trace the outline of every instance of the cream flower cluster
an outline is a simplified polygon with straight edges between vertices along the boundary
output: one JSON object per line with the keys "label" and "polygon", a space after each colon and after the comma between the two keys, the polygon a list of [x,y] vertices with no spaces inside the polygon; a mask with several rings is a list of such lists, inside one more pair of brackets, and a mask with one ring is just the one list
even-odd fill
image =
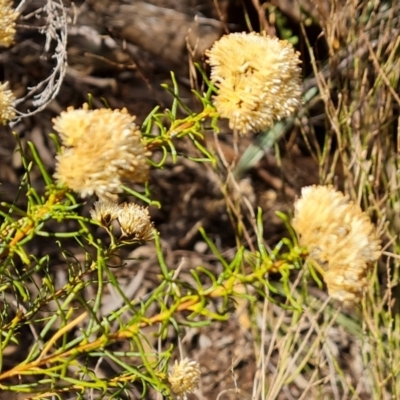
{"label": "cream flower cluster", "polygon": [[147,158],[150,154],[143,145],[141,132],[134,121],[135,117],[130,115],[126,109],[118,110],[103,109],[89,110],[86,104],[80,109],[76,110],[72,107],[53,120],[55,129],[60,135],[63,146],[61,153],[57,157],[57,161],[55,177],[58,181],[75,191],[79,192],[82,198],[96,193],[100,198],[115,199],[115,194],[122,191],[121,185],[124,180],[140,183],[148,181],[149,167]]}
{"label": "cream flower cluster", "polygon": [[122,235],[130,240],[149,241],[154,238],[154,228],[147,208],[138,205],[134,203],[126,203],[119,205],[117,203],[109,201],[101,201],[101,200],[94,203],[94,208],[90,212],[91,218],[101,223],[104,227],[109,227],[113,220],[117,220],[121,228]]}
{"label": "cream flower cluster", "polygon": [[168,378],[172,391],[181,399],[185,399],[187,394],[194,392],[197,388],[199,383],[201,373],[199,364],[195,361],[186,358],[180,361],[176,361]]}
{"label": "cream flower cluster", "polygon": [[295,51],[290,43],[276,38],[253,32],[251,33],[235,33],[223,36],[207,53],[208,62],[211,66],[211,80],[218,89],[218,94],[214,99],[215,108],[223,118],[229,118],[230,129],[237,129],[242,135],[252,131],[261,131],[271,127],[275,121],[291,115],[299,106],[301,102],[301,74],[299,54]]}
{"label": "cream flower cluster", "polygon": [[5,47],[9,47],[13,44],[16,31],[15,27],[17,18],[19,13],[14,10],[13,6],[13,2],[10,0],[0,0],[0,45]]}
{"label": "cream flower cluster", "polygon": [[15,97],[12,92],[12,91],[8,89],[8,81],[3,84],[0,83],[0,124],[5,125],[11,120],[15,117],[15,112],[13,106],[15,101]]}
{"label": "cream flower cluster", "polygon": [[293,226],[299,237],[300,244],[308,249],[309,257],[317,263],[324,271],[324,280],[327,285],[328,291],[332,298],[339,300],[346,305],[354,304],[361,300],[368,287],[367,275],[373,263],[381,256],[381,246],[375,228],[366,214],[344,194],[330,186],[310,186],[302,188],[302,196],[295,203],[295,215],[293,221]]}

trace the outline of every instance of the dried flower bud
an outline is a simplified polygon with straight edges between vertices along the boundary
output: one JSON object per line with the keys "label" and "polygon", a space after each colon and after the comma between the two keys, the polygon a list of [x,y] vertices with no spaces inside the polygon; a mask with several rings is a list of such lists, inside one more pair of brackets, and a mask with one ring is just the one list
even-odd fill
{"label": "dried flower bud", "polygon": [[126,203],[121,205],[118,212],[118,221],[120,225],[123,235],[132,239],[143,241],[149,241],[154,238],[153,229],[154,229],[150,219],[149,213],[147,208],[138,205],[134,203]]}
{"label": "dried flower bud", "polygon": [[168,378],[172,391],[180,398],[185,398],[187,394],[193,392],[197,389],[199,382],[201,373],[199,364],[195,361],[186,358],[180,361],[176,361]]}
{"label": "dried flower bud", "polygon": [[0,45],[5,47],[9,47],[14,42],[14,38],[16,31],[15,27],[17,23],[15,22],[19,15],[19,13],[14,10],[13,6],[13,2],[10,0],[0,0]]}
{"label": "dried flower bud", "polygon": [[0,84],[0,124],[5,125],[11,120],[15,117],[15,112],[13,108],[13,104],[15,100],[15,96],[13,95],[12,91],[8,89],[8,82],[3,83],[5,84]]}
{"label": "dried flower bud", "polygon": [[101,201],[101,200],[94,203],[94,209],[90,210],[91,218],[99,222],[104,226],[108,227],[112,221],[118,218],[119,209],[119,205],[116,203],[108,201]]}
{"label": "dried flower bud", "polygon": [[235,33],[223,36],[210,50],[206,52],[209,58],[208,62],[211,66],[211,80],[218,89],[218,95],[214,98],[215,106],[222,117],[228,118],[231,129],[237,129],[240,133],[245,134],[251,130],[261,131],[271,127],[275,121],[291,115],[299,107],[301,100],[301,73],[299,56],[289,42],[253,32],[251,33]]}
{"label": "dried flower bud", "polygon": [[115,194],[122,191],[121,187],[123,179],[139,183],[148,181],[149,167],[146,157],[152,155],[144,147],[140,131],[134,122],[135,117],[128,114],[127,109],[117,110],[103,109],[89,110],[86,103],[81,110],[74,110],[72,106],[53,120],[55,130],[59,133],[64,146],[61,153],[57,157],[55,178],[73,190],[79,192],[83,198],[95,193],[102,199],[115,199]]}
{"label": "dried flower bud", "polygon": [[332,298],[339,300],[346,305],[350,305],[360,301],[368,287],[367,275],[373,263],[381,256],[381,246],[374,226],[367,215],[355,204],[340,192],[329,186],[310,186],[302,188],[302,197],[295,202],[295,215],[292,224],[299,237],[300,244],[306,246],[309,253],[309,257],[318,263],[324,271],[324,279],[327,285],[328,291]]}

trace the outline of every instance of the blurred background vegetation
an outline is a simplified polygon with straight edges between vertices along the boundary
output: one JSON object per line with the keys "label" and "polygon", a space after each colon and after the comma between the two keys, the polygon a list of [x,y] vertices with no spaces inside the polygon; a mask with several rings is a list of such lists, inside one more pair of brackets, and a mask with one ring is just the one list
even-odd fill
{"label": "blurred background vegetation", "polygon": [[[397,399],[400,395],[400,332],[398,278],[400,214],[398,159],[399,140],[400,4],[389,1],[312,1],[215,0],[89,1],[37,0],[14,2],[20,13],[14,46],[0,51],[1,81],[8,81],[17,99],[18,118],[8,127],[0,127],[0,213],[1,217],[0,268],[0,399],[159,399],[172,396],[166,375],[174,360],[187,357],[200,363],[201,382],[192,399]],[[153,166],[149,185],[127,187],[121,199],[147,205],[158,234],[154,242],[138,244],[114,242],[106,231],[89,220],[94,198],[83,201],[69,194],[59,203],[59,193],[52,184],[57,143],[52,134],[52,119],[69,106],[80,107],[89,98],[94,107],[128,108],[151,141],[174,123],[202,112],[211,95],[205,82],[207,71],[203,52],[224,33],[262,30],[291,42],[302,55],[304,104],[297,114],[262,134],[237,138],[221,120],[217,136],[212,124],[196,126],[198,135],[188,134],[153,152]],[[310,278],[289,225],[294,200],[304,185],[333,184],[359,203],[376,224],[384,244],[384,253],[371,278],[371,292],[360,307],[345,311],[329,300],[325,288]],[[10,253],[4,244],[22,230],[26,232]]]}

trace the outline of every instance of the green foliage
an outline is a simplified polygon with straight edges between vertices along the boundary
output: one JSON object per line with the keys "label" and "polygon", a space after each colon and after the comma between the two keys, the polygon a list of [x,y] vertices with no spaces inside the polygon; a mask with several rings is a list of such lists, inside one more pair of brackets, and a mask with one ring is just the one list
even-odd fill
{"label": "green foliage", "polygon": [[[258,249],[253,252],[241,245],[231,258],[224,257],[202,227],[200,233],[222,268],[220,273],[200,265],[190,271],[191,281],[179,279],[174,266],[166,263],[158,233],[155,237],[155,250],[159,265],[158,286],[142,298],[133,301],[126,296],[116,275],[117,270],[130,261],[129,254],[133,244],[122,239],[111,229],[106,229],[106,235],[100,233],[99,222],[90,219],[85,211],[84,203],[66,188],[57,186],[43,164],[33,144],[29,142],[26,151],[20,143],[19,149],[25,171],[14,204],[1,203],[0,291],[2,299],[1,326],[0,390],[29,394],[31,399],[60,398],[69,393],[81,398],[89,391],[95,391],[97,398],[119,398],[134,385],[142,391],[141,396],[145,397],[150,388],[168,397],[170,392],[166,377],[175,345],[167,338],[171,328],[178,338],[184,327],[199,327],[229,318],[237,300],[242,298],[253,303],[264,297],[281,306],[301,312],[301,304],[291,290],[290,271],[301,267],[302,251],[290,240],[284,239],[273,249],[266,249],[262,235],[262,212],[258,213],[257,224]],[[200,163],[207,162],[216,167],[217,159],[205,142],[203,130],[209,128],[216,130],[217,114],[210,101],[211,90],[204,95],[196,94],[203,104],[203,110],[196,114],[180,101],[177,84],[173,77],[173,88],[165,87],[174,97],[172,109],[161,111],[157,108],[144,120],[143,129],[147,149],[160,150],[164,155],[158,163],[153,163],[153,168],[163,168],[168,156],[175,162],[179,157],[187,157]],[[16,365],[10,366],[5,363],[5,354],[10,346],[20,346],[29,330],[36,340]],[[100,314],[103,296],[112,287],[121,300],[120,307],[104,315]],[[120,372],[115,376],[104,378],[95,375],[96,364],[105,360],[114,363]],[[126,187],[126,193],[150,205],[162,206],[153,200],[148,187],[139,192]],[[174,145],[184,138],[189,139],[200,154],[178,154]],[[46,241],[46,248],[55,249],[59,265],[55,265],[55,261],[50,254],[38,258],[32,250],[42,242]],[[40,171],[44,187],[40,190],[33,186],[31,176],[33,172]],[[67,266],[65,283],[57,282],[55,268]],[[156,349],[145,332],[147,327],[155,327],[152,334],[161,343]],[[83,251],[78,255],[68,250],[71,241]],[[280,274],[279,284],[275,285],[269,279],[269,273]],[[27,198],[26,208],[20,208],[18,199]],[[188,116],[178,119],[178,109]],[[88,300],[86,293],[90,290],[94,296]]]}
{"label": "green foliage", "polygon": [[[317,21],[314,14],[304,16],[302,36],[315,74],[305,81],[302,108],[298,114],[259,134],[235,164],[225,166],[220,153],[210,142],[219,131],[219,116],[212,103],[212,97],[216,90],[198,65],[206,90],[192,92],[199,106],[197,111],[190,109],[180,94],[176,78],[172,74],[172,84],[163,87],[173,98],[171,109],[155,108],[146,118],[141,128],[146,148],[158,156],[149,160],[153,169],[162,169],[185,158],[213,170],[220,180],[221,195],[235,233],[236,247],[227,253],[204,226],[198,228],[212,263],[199,262],[186,273],[168,256],[164,238],[155,232],[154,243],[147,244],[129,240],[89,217],[90,200],[84,202],[67,188],[56,185],[33,143],[24,144],[16,137],[24,171],[13,202],[0,202],[0,395],[17,393],[25,399],[104,399],[153,398],[154,392],[166,398],[173,398],[167,373],[180,352],[181,339],[186,331],[227,322],[237,316],[235,311],[245,308],[245,334],[251,337],[257,371],[254,377],[252,398],[266,400],[295,397],[290,390],[295,387],[298,398],[382,399],[399,397],[400,389],[399,246],[399,176],[398,147],[395,138],[398,127],[399,46],[398,9],[389,2],[334,4],[329,19]],[[237,182],[291,131],[297,129],[302,136],[302,145],[318,171],[320,183],[334,183],[358,201],[377,223],[386,246],[383,259],[370,276],[371,290],[358,309],[344,310],[321,295],[323,286],[318,264],[304,263],[308,251],[299,246],[287,215],[277,212],[287,232],[272,248],[267,245],[264,229],[270,222],[260,209],[250,211],[236,201],[231,184]],[[156,259],[151,288],[146,287],[137,297],[130,296],[121,274],[127,268],[139,276],[148,261],[140,250],[146,248]],[[319,40],[325,40],[329,50],[326,62],[321,64],[314,58],[314,43],[309,42],[304,26],[311,21],[322,28]],[[161,209],[164,204],[153,195],[151,184],[138,189],[126,186],[122,196]],[[276,7],[268,6],[280,36],[297,43],[287,18]],[[316,111],[324,122],[322,140],[313,121]],[[99,374],[102,365],[112,366],[110,374]],[[59,152],[60,146],[55,135],[49,134]],[[142,282],[131,272],[130,283]],[[246,10],[244,18],[251,29],[250,15]],[[115,299],[109,306],[103,299]],[[10,353],[18,354],[10,363]]]}

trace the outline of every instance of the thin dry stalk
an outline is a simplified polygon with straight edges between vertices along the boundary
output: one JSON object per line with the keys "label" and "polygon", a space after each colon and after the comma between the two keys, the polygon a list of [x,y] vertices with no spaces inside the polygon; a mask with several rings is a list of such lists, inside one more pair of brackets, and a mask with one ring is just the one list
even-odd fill
{"label": "thin dry stalk", "polygon": [[[33,109],[26,112],[17,112],[18,117],[12,122],[13,126],[23,118],[29,117],[38,113],[46,108],[52,100],[56,98],[61,88],[66,73],[67,65],[67,47],[68,31],[67,12],[62,0],[46,0],[46,3],[40,8],[25,18],[29,17],[41,18],[44,16],[46,22],[43,27],[39,29],[39,32],[44,35],[46,39],[43,51],[49,53],[54,44],[54,52],[51,58],[55,60],[55,64],[51,74],[44,80],[37,85],[28,89],[27,94],[16,101],[16,106],[23,104],[29,100],[32,100]],[[22,2],[17,9],[24,8],[20,6],[25,2]]]}

